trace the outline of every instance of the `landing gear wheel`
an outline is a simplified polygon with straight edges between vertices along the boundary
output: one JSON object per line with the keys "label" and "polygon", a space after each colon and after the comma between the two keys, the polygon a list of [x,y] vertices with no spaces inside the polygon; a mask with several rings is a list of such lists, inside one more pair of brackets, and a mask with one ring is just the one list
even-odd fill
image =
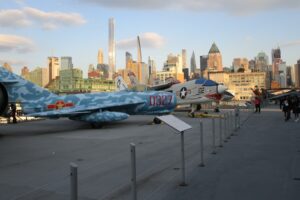
{"label": "landing gear wheel", "polygon": [[161,120],[155,117],[153,120],[154,124],[161,124]]}
{"label": "landing gear wheel", "polygon": [[95,123],[91,123],[91,127],[95,129],[98,129],[103,128],[103,124]]}
{"label": "landing gear wheel", "polygon": [[201,108],[201,104],[199,105],[197,105],[197,109],[195,110],[200,111],[202,107]]}

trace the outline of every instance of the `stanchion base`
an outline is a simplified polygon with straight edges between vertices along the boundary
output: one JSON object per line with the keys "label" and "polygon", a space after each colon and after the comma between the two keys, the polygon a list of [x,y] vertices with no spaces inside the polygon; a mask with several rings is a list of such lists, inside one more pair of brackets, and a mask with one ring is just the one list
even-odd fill
{"label": "stanchion base", "polygon": [[219,145],[220,148],[224,147],[222,146],[224,145]]}
{"label": "stanchion base", "polygon": [[214,151],[210,154],[216,155],[218,153]]}
{"label": "stanchion base", "polygon": [[200,167],[205,167],[205,164],[202,163],[202,164],[197,165]]}
{"label": "stanchion base", "polygon": [[188,184],[184,183],[180,183],[179,186],[184,187],[188,186]]}

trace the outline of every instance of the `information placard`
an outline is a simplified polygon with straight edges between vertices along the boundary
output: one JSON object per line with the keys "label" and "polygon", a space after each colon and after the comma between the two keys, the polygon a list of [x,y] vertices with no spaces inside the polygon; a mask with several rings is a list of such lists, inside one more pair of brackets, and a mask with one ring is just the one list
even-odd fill
{"label": "information placard", "polygon": [[191,126],[178,118],[172,115],[166,115],[162,116],[157,116],[158,120],[159,119],[180,133],[184,131],[192,128]]}

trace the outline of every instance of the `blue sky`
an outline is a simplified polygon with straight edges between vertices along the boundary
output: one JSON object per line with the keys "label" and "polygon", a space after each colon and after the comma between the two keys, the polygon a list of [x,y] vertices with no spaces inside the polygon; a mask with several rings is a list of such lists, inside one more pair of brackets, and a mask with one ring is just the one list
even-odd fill
{"label": "blue sky", "polygon": [[179,54],[183,48],[187,49],[188,63],[189,64],[192,51],[195,51],[197,64],[199,68],[199,56],[207,54],[212,43],[216,42],[222,54],[224,66],[230,66],[234,57],[244,57],[252,59],[262,50],[270,56],[271,49],[280,46],[283,60],[289,65],[295,64],[300,57],[300,28],[299,24],[300,14],[300,2],[296,0],[246,0],[242,1],[232,0],[171,0],[78,0],[43,1],[35,0],[0,0],[0,64],[7,62],[14,66],[15,72],[20,73],[20,69],[25,65],[32,69],[38,66],[45,67],[47,63],[47,56],[72,56],[74,66],[82,69],[86,72],[89,64],[97,64],[97,52],[100,47],[104,50],[105,62],[107,62],[108,36],[108,18],[115,17],[115,31],[117,68],[125,68],[125,51],[131,52],[136,60],[136,36],[140,34],[142,49],[143,61],[147,62],[149,55],[156,61],[158,69],[161,69],[169,53]]}

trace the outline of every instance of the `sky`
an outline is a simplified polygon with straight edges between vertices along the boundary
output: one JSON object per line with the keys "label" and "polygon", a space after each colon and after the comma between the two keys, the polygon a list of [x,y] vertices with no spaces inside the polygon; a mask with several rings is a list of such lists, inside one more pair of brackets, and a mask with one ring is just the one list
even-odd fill
{"label": "sky", "polygon": [[252,59],[261,51],[266,52],[270,59],[272,48],[281,47],[282,59],[289,65],[294,65],[300,58],[300,28],[299,24],[300,14],[300,0],[294,0],[194,0],[50,0],[0,0],[0,65],[6,62],[12,65],[15,72],[19,74],[22,67],[27,66],[31,69],[47,66],[47,56],[72,56],[74,67],[82,69],[86,75],[89,64],[97,65],[97,57],[98,49],[102,48],[104,52],[104,62],[108,63],[108,21],[112,16],[115,20],[116,63],[117,69],[125,68],[125,51],[130,52],[137,61],[136,37],[140,35],[143,61],[147,62],[149,56],[155,61],[160,71],[169,53],[180,54],[183,48],[187,50],[187,62],[189,67],[191,54],[195,51],[197,68],[200,64],[199,57],[207,54],[213,42],[217,45],[222,55],[224,66],[231,66],[233,59],[238,57]]}

